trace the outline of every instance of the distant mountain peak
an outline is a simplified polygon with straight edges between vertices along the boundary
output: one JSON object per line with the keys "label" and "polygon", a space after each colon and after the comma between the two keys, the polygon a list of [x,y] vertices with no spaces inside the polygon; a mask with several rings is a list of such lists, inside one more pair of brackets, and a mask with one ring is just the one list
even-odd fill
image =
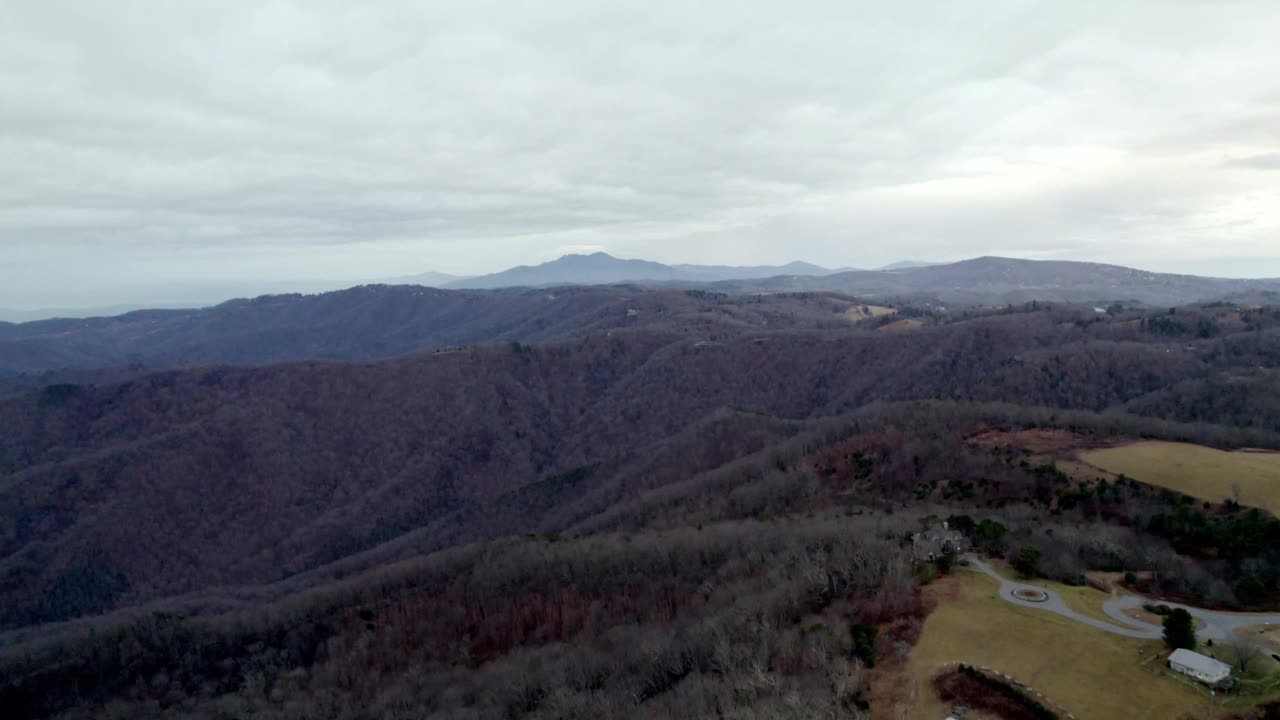
{"label": "distant mountain peak", "polygon": [[464,276],[429,271],[412,275],[385,279],[380,281],[382,284],[397,285],[419,285],[440,288],[446,287],[453,283],[468,279]]}
{"label": "distant mountain peak", "polygon": [[451,284],[452,288],[487,289],[506,287],[543,287],[557,285],[582,285],[628,283],[668,283],[681,282],[692,283],[763,278],[785,275],[814,276],[831,274],[836,271],[805,262],[795,261],[779,266],[727,266],[683,264],[674,266],[648,260],[619,258],[603,251],[587,254],[567,254],[554,260],[537,265],[522,265],[500,272]]}
{"label": "distant mountain peak", "polygon": [[888,264],[879,268],[880,271],[897,271],[914,269],[937,266],[945,263],[923,261],[905,260]]}

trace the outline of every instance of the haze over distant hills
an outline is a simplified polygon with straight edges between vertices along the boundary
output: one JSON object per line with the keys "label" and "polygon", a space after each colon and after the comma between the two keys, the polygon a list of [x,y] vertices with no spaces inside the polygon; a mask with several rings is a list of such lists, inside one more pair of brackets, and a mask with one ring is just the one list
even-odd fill
{"label": "haze over distant hills", "polygon": [[630,283],[653,286],[698,287],[733,293],[828,291],[867,297],[929,296],[954,304],[1001,304],[1034,300],[1085,303],[1120,301],[1167,305],[1227,299],[1247,301],[1269,292],[1280,292],[1280,279],[1233,279],[1157,273],[1114,265],[1064,261],[1042,261],[985,257],[951,263],[900,261],[876,270],[830,269],[800,261],[778,266],[742,266],[670,265],[643,260],[619,259],[602,252],[589,255],[571,255],[537,266],[522,266],[492,274],[449,283],[443,287],[462,289],[485,289]]}
{"label": "haze over distant hills", "polygon": [[940,265],[945,263],[906,260],[892,263],[882,266],[877,270],[886,271],[890,271],[912,269]]}
{"label": "haze over distant hills", "polygon": [[[316,295],[279,295],[232,301],[207,309],[141,311],[110,318],[51,320],[21,324],[0,323],[0,376],[68,369],[119,368],[134,365],[151,369],[209,363],[261,363],[310,359],[373,359],[454,345],[506,341],[535,342],[575,336],[618,325],[664,325],[685,314],[706,319],[698,328],[726,320],[750,328],[778,328],[812,315],[810,324],[840,322],[837,310],[790,301],[795,293],[836,294],[844,304],[874,302],[901,307],[912,305],[948,313],[963,307],[1046,301],[1105,306],[1115,302],[1165,307],[1210,301],[1275,302],[1280,296],[1280,280],[1239,280],[1160,274],[1109,265],[982,258],[952,264],[888,271],[848,271],[823,275],[799,273],[708,282],[691,279],[779,269],[670,266],[639,260],[621,260],[602,255],[567,257],[553,263],[475,279],[480,284],[516,283],[557,285],[559,289],[516,288],[483,290],[426,288],[416,285],[372,285]],[[754,310],[738,301],[744,296],[777,296]],[[794,264],[780,267],[815,272],[821,267]],[[591,288],[566,288],[573,282],[598,284]],[[709,302],[698,299],[712,290]]]}
{"label": "haze over distant hills", "polygon": [[386,284],[397,285],[401,284],[408,285],[420,285],[428,287],[444,288],[467,279],[469,277],[445,273],[429,271],[412,275],[389,278],[380,281]]}
{"label": "haze over distant hills", "polygon": [[485,289],[507,287],[540,287],[571,284],[580,285],[609,284],[627,282],[709,282],[770,277],[782,275],[817,276],[830,274],[838,271],[803,262],[794,262],[780,266],[723,266],[684,264],[674,266],[645,260],[616,258],[606,253],[599,252],[590,255],[571,254],[537,266],[519,266],[497,273],[453,282],[446,287],[472,289]]}
{"label": "haze over distant hills", "polygon": [[[22,309],[16,308],[0,307],[0,323],[29,323],[54,318],[81,318],[115,316],[156,307],[143,304],[123,304],[91,307]],[[203,303],[189,303],[191,304],[163,305],[167,309],[184,309],[200,307]]]}
{"label": "haze over distant hills", "polygon": [[983,257],[954,263],[883,271],[851,271],[818,277],[778,277],[719,283],[711,287],[727,292],[780,292],[829,291],[870,297],[926,295],[955,304],[1008,304],[1035,300],[1079,303],[1134,302],[1153,305],[1173,305],[1222,300],[1242,302],[1275,302],[1275,293],[1280,293],[1280,279],[1233,279],[1157,273],[1114,265],[1063,261],[1039,261],[993,257]]}
{"label": "haze over distant hills", "polygon": [[[640,259],[620,259],[602,252],[588,255],[571,254],[537,266],[519,266],[475,278],[431,271],[372,281],[376,285],[409,285],[458,290],[630,284],[654,287],[705,289],[729,293],[836,292],[864,297],[924,296],[955,304],[1003,304],[1037,300],[1082,303],[1121,301],[1161,305],[1173,305],[1214,300],[1233,300],[1243,302],[1275,302],[1268,293],[1280,293],[1280,279],[1228,279],[1152,272],[1113,265],[1065,261],[1038,261],[991,257],[945,263],[904,260],[874,270],[834,269],[800,261],[781,265],[735,266],[684,264],[671,265]],[[314,281],[271,284],[255,291],[251,286],[226,286],[221,296],[202,286],[188,300],[162,303],[123,302],[104,306],[82,305],[77,309],[0,308],[0,322],[28,322],[58,317],[69,318],[106,317],[142,309],[211,307],[234,298],[247,298],[277,293],[324,293],[358,284]],[[169,289],[166,296],[179,298],[182,293]]]}

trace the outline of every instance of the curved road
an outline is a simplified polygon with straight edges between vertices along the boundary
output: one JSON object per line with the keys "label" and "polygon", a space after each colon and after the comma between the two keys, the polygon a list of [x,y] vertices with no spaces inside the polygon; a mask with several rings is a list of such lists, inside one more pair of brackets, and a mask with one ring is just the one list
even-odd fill
{"label": "curved road", "polygon": [[[1000,582],[999,596],[1008,602],[1026,607],[1045,610],[1104,631],[1141,639],[1158,639],[1162,637],[1162,627],[1129,617],[1124,610],[1155,601],[1135,595],[1121,595],[1105,602],[1102,607],[1104,613],[1119,624],[1109,623],[1070,609],[1058,593],[1045,587],[1008,580],[982,560],[970,555],[965,558],[972,566]],[[1222,640],[1230,638],[1236,629],[1253,625],[1280,624],[1280,613],[1234,613],[1201,609],[1176,603],[1161,603],[1173,607],[1183,608],[1204,625],[1197,632],[1198,637]],[[1021,599],[1013,594],[1017,589],[1033,589],[1047,593],[1048,599],[1044,602],[1033,602]]]}

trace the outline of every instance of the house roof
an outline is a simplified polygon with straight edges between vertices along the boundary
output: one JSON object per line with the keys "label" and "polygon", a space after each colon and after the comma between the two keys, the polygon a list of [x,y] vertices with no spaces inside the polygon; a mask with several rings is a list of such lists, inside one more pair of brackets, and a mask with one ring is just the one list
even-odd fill
{"label": "house roof", "polygon": [[931,529],[926,531],[913,533],[912,537],[913,555],[920,560],[931,560],[945,553],[957,552],[965,546],[963,533],[945,529]]}
{"label": "house roof", "polygon": [[1170,655],[1169,661],[1203,674],[1209,676],[1214,676],[1231,673],[1231,666],[1212,658],[1187,649],[1177,649]]}

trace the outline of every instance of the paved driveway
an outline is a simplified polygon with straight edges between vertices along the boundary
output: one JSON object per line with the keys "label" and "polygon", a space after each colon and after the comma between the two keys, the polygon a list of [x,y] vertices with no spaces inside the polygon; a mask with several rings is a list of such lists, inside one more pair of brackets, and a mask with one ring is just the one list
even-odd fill
{"label": "paved driveway", "polygon": [[1145,603],[1160,602],[1171,607],[1179,607],[1185,609],[1195,618],[1203,623],[1203,627],[1197,630],[1197,637],[1219,640],[1229,639],[1236,629],[1254,625],[1280,624],[1280,614],[1270,613],[1234,613],[1202,609],[1181,604],[1157,601],[1135,595],[1122,595],[1103,603],[1103,611],[1111,618],[1137,626],[1142,625],[1154,627],[1125,615],[1123,610],[1141,606]]}
{"label": "paved driveway", "polygon": [[[1159,639],[1163,633],[1161,628],[1146,624],[1137,625],[1137,621],[1127,618],[1133,624],[1115,625],[1072,610],[1057,592],[1047,588],[1031,584],[1012,581],[1007,579],[998,573],[986,562],[973,556],[967,556],[970,565],[992,577],[1000,583],[999,597],[1013,604],[1054,613],[1073,620],[1105,631],[1136,638],[1147,639]],[[1032,589],[1044,592],[1049,598],[1043,602],[1033,602],[1018,597],[1013,593],[1019,589]]]}
{"label": "paved driveway", "polygon": [[[1008,580],[997,572],[986,562],[974,556],[965,556],[971,566],[992,577],[1000,583],[999,596],[1008,602],[1026,607],[1047,611],[1108,632],[1141,639],[1158,639],[1162,637],[1162,627],[1130,617],[1123,610],[1156,601],[1140,596],[1132,595],[1117,596],[1102,605],[1103,613],[1117,622],[1109,623],[1075,611],[1068,607],[1059,593],[1045,587]],[[1228,639],[1236,629],[1250,625],[1280,624],[1280,613],[1234,613],[1201,609],[1176,603],[1162,603],[1170,606],[1184,608],[1204,625],[1196,633],[1201,638]],[[1034,602],[1022,599],[1013,594],[1017,589],[1033,589],[1047,593],[1048,599],[1044,602]]]}

